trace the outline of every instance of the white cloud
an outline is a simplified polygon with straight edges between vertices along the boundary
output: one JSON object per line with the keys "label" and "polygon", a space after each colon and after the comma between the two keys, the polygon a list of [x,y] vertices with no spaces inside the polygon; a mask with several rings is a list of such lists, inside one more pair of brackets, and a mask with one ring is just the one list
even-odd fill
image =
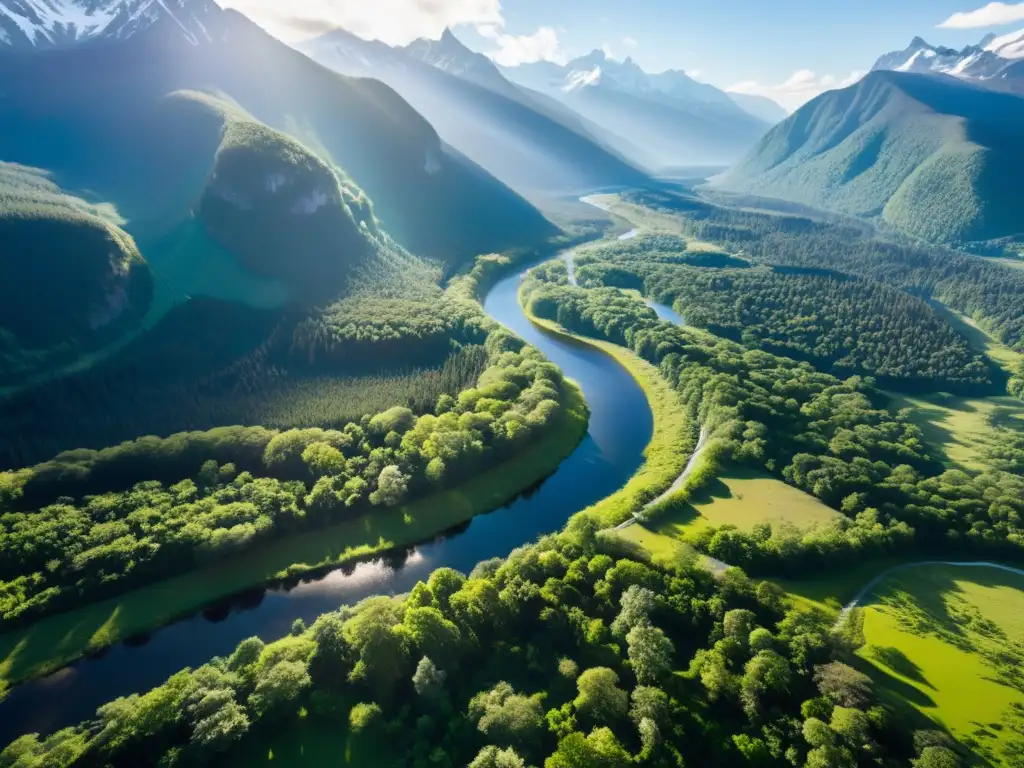
{"label": "white cloud", "polygon": [[728,87],[727,91],[746,94],[765,96],[772,99],[791,112],[825,91],[849,86],[861,79],[864,73],[857,71],[851,72],[847,77],[839,79],[832,75],[819,76],[809,69],[803,69],[793,73],[784,83],[773,85],[763,84],[756,80],[743,81]]}
{"label": "white cloud", "polygon": [[1004,25],[1018,22],[1024,20],[1024,2],[1011,4],[1000,2],[991,2],[986,5],[972,11],[954,13],[939,25],[940,28],[965,29]]}
{"label": "white cloud", "polygon": [[622,45],[629,48],[636,47],[638,43],[632,36],[627,36],[622,39]]}
{"label": "white cloud", "polygon": [[685,74],[693,79],[698,81],[703,71],[699,68],[695,69],[689,69],[685,70]]}
{"label": "white cloud", "polygon": [[405,44],[419,37],[438,38],[446,27],[461,25],[504,25],[500,0],[291,0],[222,0],[221,4],[238,10],[247,15],[270,32],[286,40],[298,42],[340,26],[365,39],[378,39],[390,44]]}
{"label": "white cloud", "polygon": [[566,59],[560,45],[557,31],[550,27],[541,27],[531,35],[512,35],[504,33],[497,23],[477,26],[478,33],[496,44],[497,48],[484,52],[499,65],[511,67],[539,61],[552,61],[565,64]]}

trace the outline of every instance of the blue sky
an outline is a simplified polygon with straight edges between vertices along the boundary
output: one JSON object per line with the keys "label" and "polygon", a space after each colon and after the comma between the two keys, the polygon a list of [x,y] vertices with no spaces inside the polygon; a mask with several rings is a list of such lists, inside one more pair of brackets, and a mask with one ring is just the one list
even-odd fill
{"label": "blue sky", "polygon": [[770,95],[791,108],[824,89],[841,84],[868,69],[881,53],[904,48],[916,34],[931,42],[958,48],[978,41],[987,32],[1005,33],[1024,26],[1024,3],[985,3],[978,0],[293,0],[225,0],[285,39],[311,35],[322,27],[343,26],[362,36],[400,44],[420,36],[436,37],[449,24],[466,44],[505,63],[541,58],[565,60],[604,46],[618,59],[630,55],[646,70],[683,69],[714,85]]}

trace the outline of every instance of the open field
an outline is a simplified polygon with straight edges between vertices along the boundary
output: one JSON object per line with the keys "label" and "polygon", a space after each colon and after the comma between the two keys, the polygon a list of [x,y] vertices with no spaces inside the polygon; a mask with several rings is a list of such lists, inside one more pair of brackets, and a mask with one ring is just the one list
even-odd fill
{"label": "open field", "polygon": [[1007,257],[982,257],[988,262],[1009,268],[1024,270],[1024,254],[1021,258]]}
{"label": "open field", "polygon": [[994,765],[1009,765],[1004,752],[1012,743],[1024,749],[1024,738],[1014,731],[1024,727],[1024,634],[1024,577],[995,569],[931,565],[893,573],[874,588],[863,603],[863,631],[865,643],[858,652],[884,696],[902,698],[925,715],[938,722]]}
{"label": "open field", "polygon": [[90,652],[170,622],[245,589],[291,577],[323,571],[354,560],[424,541],[481,513],[496,509],[554,471],[565,457],[572,453],[587,432],[587,407],[579,389],[573,386],[566,408],[559,416],[564,422],[512,460],[479,475],[459,487],[419,500],[331,526],[276,540],[243,555],[97,603],[43,619],[25,630],[0,635],[0,688],[53,671]]}
{"label": "open field", "polygon": [[943,452],[948,463],[974,470],[985,470],[985,449],[999,439],[999,429],[1024,432],[1024,402],[1010,396],[983,398],[962,398],[944,394],[938,394],[912,397],[891,393],[891,411],[909,407],[911,421],[920,427],[926,441]]}
{"label": "open field", "polygon": [[652,551],[660,550],[683,538],[689,533],[703,528],[730,525],[749,531],[758,523],[766,522],[772,524],[789,523],[800,528],[808,528],[833,521],[841,515],[816,499],[762,472],[736,469],[719,478],[708,486],[696,492],[687,504],[657,517],[651,522],[633,526],[622,533],[626,538],[636,541]]}

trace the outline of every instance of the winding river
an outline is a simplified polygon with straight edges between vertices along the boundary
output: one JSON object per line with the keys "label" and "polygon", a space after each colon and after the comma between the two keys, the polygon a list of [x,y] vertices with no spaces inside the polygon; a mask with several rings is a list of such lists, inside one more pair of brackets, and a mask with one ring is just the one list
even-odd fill
{"label": "winding river", "polygon": [[229,654],[241,639],[255,635],[270,640],[287,634],[294,619],[300,617],[308,623],[321,614],[372,595],[405,592],[436,568],[446,566],[468,573],[479,560],[508,555],[511,550],[561,528],[572,514],[620,489],[642,464],[643,452],[653,433],[652,415],[643,392],[630,375],[611,358],[588,345],[576,344],[545,334],[530,323],[518,304],[519,273],[496,284],[483,301],[487,313],[535,346],[581,386],[591,411],[588,435],[572,455],[541,485],[499,510],[478,517],[456,530],[409,550],[337,570],[289,588],[256,589],[226,604],[157,630],[142,641],[118,644],[45,678],[18,685],[0,705],[0,747],[27,732],[47,733],[91,717],[98,706],[116,697],[146,691],[186,666],[198,666],[213,656]]}

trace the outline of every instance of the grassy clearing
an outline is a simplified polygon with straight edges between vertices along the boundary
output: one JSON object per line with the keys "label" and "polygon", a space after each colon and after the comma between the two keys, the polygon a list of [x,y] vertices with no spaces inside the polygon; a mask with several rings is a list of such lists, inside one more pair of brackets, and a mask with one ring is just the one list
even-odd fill
{"label": "grassy clearing", "polygon": [[611,343],[576,335],[554,323],[531,316],[531,322],[558,336],[597,347],[614,358],[633,376],[644,392],[652,411],[654,426],[653,436],[644,453],[645,463],[621,490],[579,513],[592,517],[604,528],[620,524],[670,486],[683,470],[696,443],[695,432],[676,393],[656,368],[627,349]]}
{"label": "grassy clearing", "polygon": [[625,202],[615,193],[605,195],[594,195],[586,198],[603,209],[627,221],[642,233],[647,232],[667,232],[685,238],[687,242],[687,250],[694,253],[701,252],[722,253],[722,248],[713,244],[698,240],[685,235],[680,217],[674,215],[662,213],[637,205]]}
{"label": "grassy clearing", "polygon": [[333,568],[341,564],[426,540],[477,515],[499,508],[522,491],[553,472],[585,436],[588,422],[587,407],[581,391],[573,384],[566,407],[559,417],[563,422],[512,460],[479,475],[458,488],[332,526],[270,542],[243,555],[111,599],[43,619],[26,630],[0,635],[0,688],[51,672],[90,652],[173,621],[248,588]]}
{"label": "grassy clearing", "polygon": [[780,524],[785,522],[804,529],[834,521],[839,514],[816,499],[763,472],[741,469],[735,469],[695,493],[688,503],[680,505],[643,525],[634,526],[624,535],[653,551],[661,550],[684,538],[688,534],[703,528],[733,525],[747,532],[760,523]]}
{"label": "grassy clearing", "polygon": [[838,572],[827,571],[816,574],[811,579],[803,580],[772,579],[784,591],[797,607],[823,610],[837,618],[842,607],[855,598],[861,589],[880,573],[894,567],[919,560],[919,556],[909,555],[905,557],[897,557],[867,560]]}
{"label": "grassy clearing", "polygon": [[1024,402],[1008,396],[985,398],[962,398],[940,393],[932,395],[912,397],[889,393],[892,399],[891,410],[910,408],[910,420],[920,427],[926,441],[943,452],[949,464],[980,471],[985,469],[985,449],[999,440],[1000,428],[1024,433]]}
{"label": "grassy clearing", "polygon": [[878,585],[863,605],[864,646],[858,651],[884,695],[905,700],[923,714],[947,727],[954,735],[995,765],[1016,764],[1005,762],[1005,749],[1015,742],[1024,747],[1016,730],[1024,726],[1024,678],[1024,577],[992,569],[942,566],[924,566],[893,574]]}
{"label": "grassy clearing", "polygon": [[988,262],[1009,268],[1024,270],[1024,252],[1022,252],[1022,257],[982,257]]}
{"label": "grassy clearing", "polygon": [[975,349],[984,353],[1009,373],[1013,373],[1014,367],[1024,362],[1024,355],[1011,349],[997,340],[979,325],[975,320],[959,314],[936,302],[932,302],[933,306],[940,311],[953,328],[963,335]]}

